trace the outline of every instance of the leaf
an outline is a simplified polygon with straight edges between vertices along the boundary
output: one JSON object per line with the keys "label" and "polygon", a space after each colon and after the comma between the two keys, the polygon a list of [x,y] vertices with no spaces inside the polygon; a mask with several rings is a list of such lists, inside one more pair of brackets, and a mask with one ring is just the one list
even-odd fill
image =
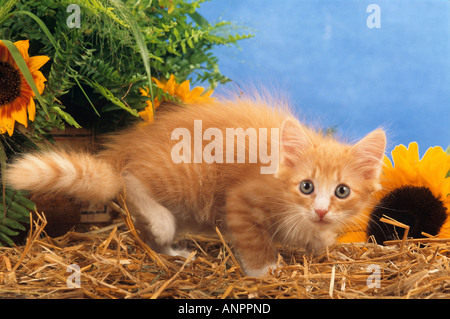
{"label": "leaf", "polygon": [[18,230],[25,231],[26,229],[24,226],[17,221],[13,219],[6,217],[5,217],[2,222],[3,222],[3,225],[8,227],[12,229],[16,229]]}
{"label": "leaf", "polygon": [[82,92],[89,103],[97,115],[98,116],[100,117],[100,115],[92,102],[81,85],[78,80],[77,77],[73,77],[73,78]]}
{"label": "leaf", "polygon": [[6,244],[6,245],[11,247],[14,246],[14,242],[6,235],[1,232],[0,233],[0,246],[2,246],[2,243]]}
{"label": "leaf", "polygon": [[99,93],[107,99],[114,104],[127,111],[136,117],[139,116],[137,111],[124,104],[123,102],[116,97],[105,87],[99,84],[98,82],[85,80],[85,82],[93,88]]}
{"label": "leaf", "polygon": [[[145,42],[144,37],[141,31],[138,22],[133,19],[132,18],[129,22],[131,26],[131,29],[133,33],[140,52],[141,54],[144,66],[147,76],[148,86],[150,89],[150,95],[153,100],[153,96],[154,98],[152,87],[151,73],[149,53],[147,46]],[[152,107],[154,108],[153,105],[152,103]],[[153,108],[153,112],[155,111]]]}
{"label": "leaf", "polygon": [[71,115],[64,111],[58,106],[52,106],[52,109],[56,111],[58,115],[62,117],[67,123],[75,127],[76,128],[81,128],[81,127],[75,120]]}
{"label": "leaf", "polygon": [[44,33],[48,38],[52,44],[55,49],[58,47],[55,39],[52,34],[47,27],[43,21],[38,17],[34,14],[28,11],[16,11],[18,12],[14,12],[14,14],[24,14],[29,16],[36,21]]}
{"label": "leaf", "polygon": [[173,32],[177,41],[181,41],[181,36],[177,28],[173,28]]}
{"label": "leaf", "polygon": [[92,0],[79,0],[80,4],[88,9],[97,15],[102,13],[104,14],[120,25],[128,28],[129,26],[127,22],[119,18],[114,12],[114,8],[112,7],[106,7],[102,4],[106,1]]}
{"label": "leaf", "polygon": [[[6,179],[6,153],[4,147],[2,143],[0,143],[0,169],[2,185],[5,185]],[[5,191],[3,188],[3,192]],[[4,196],[4,193],[3,194]]]}
{"label": "leaf", "polygon": [[196,23],[196,24],[202,28],[205,28],[210,26],[209,22],[201,15],[197,12],[192,12],[194,13],[188,13],[188,14]]}
{"label": "leaf", "polygon": [[23,192],[15,191],[11,189],[3,187],[3,194],[0,206],[0,244],[11,246],[15,243],[11,240],[10,236],[15,236],[19,234],[19,231],[27,230],[22,223],[28,224],[29,222],[30,211],[35,211],[36,207],[32,201],[27,198]]}
{"label": "leaf", "polygon": [[1,1],[0,4],[0,26],[4,20],[5,21],[8,17],[9,16],[8,14],[16,4],[19,1],[17,0],[9,0],[4,1]]}
{"label": "leaf", "polygon": [[194,47],[194,43],[193,45],[192,38],[190,37],[188,38],[187,39],[187,43],[192,50]]}
{"label": "leaf", "polygon": [[2,233],[8,236],[15,236],[19,234],[19,232],[12,230],[9,228],[1,224],[0,225],[0,233]]}

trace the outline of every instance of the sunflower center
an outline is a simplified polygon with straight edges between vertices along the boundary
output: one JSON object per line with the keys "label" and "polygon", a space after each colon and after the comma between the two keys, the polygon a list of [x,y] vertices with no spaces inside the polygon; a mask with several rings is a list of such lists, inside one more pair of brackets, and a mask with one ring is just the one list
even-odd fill
{"label": "sunflower center", "polygon": [[10,64],[6,62],[0,62],[0,106],[5,105],[14,101],[20,94],[21,80],[20,73]]}
{"label": "sunflower center", "polygon": [[434,235],[438,234],[447,217],[447,209],[442,201],[435,197],[428,187],[405,186],[393,190],[380,200],[376,207],[372,212],[367,232],[369,236],[373,235],[378,243],[380,244],[387,240],[402,238],[404,233],[404,229],[378,221],[382,216],[386,215],[400,222],[410,226],[408,237],[418,238],[423,237],[422,232]]}

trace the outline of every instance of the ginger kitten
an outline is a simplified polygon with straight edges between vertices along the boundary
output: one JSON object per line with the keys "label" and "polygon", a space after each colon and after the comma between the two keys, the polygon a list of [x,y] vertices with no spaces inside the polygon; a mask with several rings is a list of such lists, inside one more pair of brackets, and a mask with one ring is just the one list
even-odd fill
{"label": "ginger kitten", "polygon": [[328,136],[324,136],[300,124],[281,102],[241,97],[235,100],[219,101],[207,106],[195,105],[180,107],[169,106],[157,113],[154,123],[137,126],[113,136],[102,151],[95,155],[62,151],[50,151],[26,155],[14,162],[7,170],[7,182],[16,189],[29,190],[37,194],[60,194],[88,202],[103,203],[113,200],[117,194],[125,189],[127,202],[141,236],[153,249],[166,254],[183,254],[171,247],[176,234],[183,231],[213,231],[216,225],[232,239],[245,272],[251,276],[261,276],[276,265],[277,254],[274,243],[278,242],[305,247],[310,250],[319,251],[334,242],[337,232],[350,223],[371,200],[371,195],[377,188],[386,141],[384,132],[378,128],[354,145],[343,144]]}

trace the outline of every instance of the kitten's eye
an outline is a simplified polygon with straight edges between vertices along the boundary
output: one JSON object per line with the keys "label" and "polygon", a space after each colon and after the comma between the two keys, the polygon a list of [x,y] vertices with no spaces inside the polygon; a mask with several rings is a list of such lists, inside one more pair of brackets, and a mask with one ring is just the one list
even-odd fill
{"label": "kitten's eye", "polygon": [[307,180],[300,183],[300,191],[305,194],[308,195],[312,193],[313,193],[314,189],[314,184],[310,181]]}
{"label": "kitten's eye", "polygon": [[335,190],[335,196],[342,199],[348,197],[350,194],[350,188],[347,186],[343,184],[339,185],[338,185]]}

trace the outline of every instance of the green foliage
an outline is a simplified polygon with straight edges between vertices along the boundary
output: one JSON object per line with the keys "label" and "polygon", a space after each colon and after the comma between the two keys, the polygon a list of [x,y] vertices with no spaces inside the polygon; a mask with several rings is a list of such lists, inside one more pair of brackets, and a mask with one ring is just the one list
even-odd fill
{"label": "green foliage", "polygon": [[14,7],[19,0],[0,0],[0,24],[6,19],[9,13]]}
{"label": "green foliage", "polygon": [[[92,127],[106,129],[116,127],[121,120],[136,118],[139,111],[143,109],[148,98],[141,96],[138,89],[143,86],[149,86],[153,97],[158,91],[156,86],[149,85],[151,76],[168,79],[173,73],[179,82],[190,78],[192,85],[206,83],[209,89],[213,89],[220,83],[225,83],[230,80],[219,72],[218,60],[210,50],[216,45],[235,45],[240,40],[252,37],[227,21],[211,24],[195,10],[205,1],[159,0],[148,1],[130,0],[110,0],[106,1],[92,0],[58,0],[28,1],[24,0],[15,3],[15,9],[0,27],[0,38],[15,41],[21,39],[31,39],[30,55],[48,55],[51,60],[43,69],[48,81],[43,96],[43,104],[47,106],[47,113],[42,107],[38,107],[35,121],[32,125],[36,137],[47,134],[53,127],[64,128],[65,123],[75,126]],[[70,4],[79,5],[81,14],[80,28],[69,28],[66,22],[71,21],[73,12],[67,9]],[[20,12],[30,12],[29,16]]]}
{"label": "green foliage", "polygon": [[2,196],[2,200],[0,206],[0,246],[8,245],[13,247],[14,243],[11,237],[18,235],[20,231],[26,231],[24,224],[29,224],[30,218],[30,213],[36,210],[34,203],[27,198],[24,193],[11,190],[12,189],[5,188]]}

